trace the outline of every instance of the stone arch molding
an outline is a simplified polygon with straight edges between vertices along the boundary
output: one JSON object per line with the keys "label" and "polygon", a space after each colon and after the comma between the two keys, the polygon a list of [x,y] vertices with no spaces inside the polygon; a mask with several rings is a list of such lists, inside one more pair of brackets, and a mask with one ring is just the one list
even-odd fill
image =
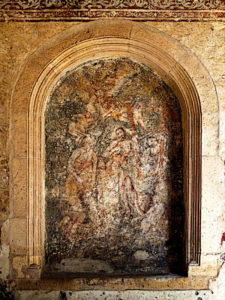
{"label": "stone arch molding", "polygon": [[[27,62],[17,81],[12,100],[11,109],[11,164],[13,189],[11,193],[12,204],[11,233],[10,249],[12,257],[12,277],[14,276],[15,262],[20,258],[26,266],[32,266],[41,269],[43,264],[44,252],[45,225],[44,218],[44,163],[45,159],[44,144],[44,116],[45,106],[52,89],[59,79],[68,71],[84,62],[92,59],[126,57],[145,64],[157,72],[173,90],[181,103],[184,133],[184,160],[185,168],[184,181],[186,212],[186,262],[188,266],[191,262],[200,265],[201,225],[201,199],[201,175],[202,156],[206,155],[215,156],[217,152],[218,120],[218,108],[216,95],[213,84],[207,71],[194,55],[187,49],[163,33],[148,26],[127,21],[96,21],[91,23],[75,25],[50,41],[36,51]],[[210,119],[208,112],[215,117]],[[21,271],[17,278],[23,277]],[[202,248],[203,252],[208,250]]]}

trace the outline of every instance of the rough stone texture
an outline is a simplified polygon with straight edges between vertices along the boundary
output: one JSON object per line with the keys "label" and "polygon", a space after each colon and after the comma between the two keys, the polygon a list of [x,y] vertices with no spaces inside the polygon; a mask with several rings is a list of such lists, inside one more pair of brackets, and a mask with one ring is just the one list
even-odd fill
{"label": "rough stone texture", "polygon": [[[214,23],[210,24],[189,24],[193,29],[191,33],[184,24],[177,24],[176,29],[174,29],[174,24],[164,23],[155,23],[154,26],[172,36],[178,40],[196,54],[207,69],[214,83],[218,97],[219,115],[219,149],[217,149],[218,156],[217,161],[217,165],[210,163],[210,158],[205,154],[208,167],[204,171],[208,178],[212,178],[214,181],[212,185],[210,179],[205,185],[205,189],[202,190],[205,193],[206,199],[209,199],[209,185],[214,190],[213,194],[221,201],[217,201],[217,205],[213,205],[214,202],[209,201],[213,204],[203,207],[205,213],[209,214],[205,220],[207,220],[210,215],[210,224],[215,228],[210,231],[207,221],[203,224],[203,228],[205,228],[203,236],[203,243],[206,243],[209,247],[209,252],[212,250],[212,244],[208,241],[215,241],[217,254],[218,253],[223,250],[220,247],[220,241],[222,234],[225,230],[225,222],[224,213],[225,207],[224,198],[224,176],[225,146],[225,123],[224,119],[225,113],[225,78],[224,74],[225,66],[225,24]],[[213,120],[214,116],[209,113],[209,119]],[[208,177],[208,172],[215,173]]]}
{"label": "rough stone texture", "polygon": [[[224,92],[225,86],[225,75],[224,77],[225,63],[224,55],[225,49],[225,23],[198,24],[200,23],[191,24],[179,23],[180,24],[166,23],[147,23],[150,25],[155,27],[173,37],[189,48],[193,52],[195,53],[207,69],[215,85],[216,90],[218,95],[218,103],[220,111],[220,122],[219,139],[220,143],[219,152],[220,156],[224,161],[225,157],[225,123],[224,119],[225,109],[225,96]],[[215,117],[212,114],[211,118]]]}
{"label": "rough stone texture", "polygon": [[1,181],[0,190],[0,228],[5,220],[6,220],[9,213],[9,183],[8,179],[9,175],[8,164],[9,151],[8,146],[8,132],[9,122],[7,114],[8,114],[8,108],[9,104],[8,99],[10,98],[9,89],[3,88],[4,82],[7,86],[7,80],[6,77],[8,76],[3,74],[8,74],[7,69],[8,64],[11,63],[9,57],[6,58],[6,54],[10,46],[7,45],[7,41],[3,39],[2,43],[2,47],[0,51],[0,62],[1,70],[0,79],[2,83],[1,95],[0,100],[0,159],[0,183]]}
{"label": "rough stone texture", "polygon": [[[1,70],[0,75],[0,153],[0,230],[1,234],[0,257],[0,277],[7,280],[9,273],[9,228],[7,219],[9,216],[10,205],[9,200],[9,172],[8,168],[9,156],[9,149],[8,145],[9,141],[9,113],[11,93],[13,89],[21,69],[28,55],[32,53],[44,41],[58,33],[62,30],[72,25],[70,24],[61,24],[58,26],[55,24],[50,25],[51,30],[46,30],[46,24],[37,27],[27,23],[28,27],[23,24],[1,24],[0,26],[0,38],[1,42],[0,53],[0,66]],[[21,206],[12,208],[16,213],[19,218],[20,216]],[[29,42],[22,38],[22,34],[28,34],[28,38]],[[23,198],[21,198],[21,204],[23,207]]]}
{"label": "rough stone texture", "polygon": [[[8,194],[9,190],[8,181],[8,162],[9,152],[8,147],[9,109],[11,94],[20,71],[26,61],[27,57],[51,37],[74,24],[68,23],[11,23],[0,24],[0,38],[1,42],[0,51],[0,64],[2,71],[0,74],[1,82],[0,86],[1,90],[0,123],[0,132],[1,136],[0,153],[2,165],[0,166],[1,186],[0,192],[3,205],[1,216],[2,223],[7,219],[9,212],[9,203]],[[223,174],[223,163],[225,156],[225,97],[224,93],[225,83],[224,73],[225,67],[224,55],[225,51],[224,47],[225,43],[225,25],[222,23],[161,23],[149,23],[149,25],[158,28],[179,41],[193,51],[199,58],[206,67],[215,84],[218,96],[220,112],[220,146],[218,150],[219,172],[219,180],[213,183],[220,189],[224,179]],[[215,243],[215,255],[219,258],[220,252],[225,248],[220,248],[219,241],[221,234],[225,231],[224,208],[224,199],[222,190],[219,197],[220,201],[207,212],[206,211],[210,228],[216,221],[216,225],[213,230],[208,230],[206,226],[203,235],[207,237],[205,241],[210,246]],[[221,271],[218,282],[211,286],[213,290],[212,299],[224,299],[223,283],[225,279],[224,271]],[[2,244],[1,261],[4,263],[0,266],[7,269],[8,254],[6,249],[7,241],[2,239]],[[169,299],[181,299],[194,299],[192,292],[180,294],[177,292],[171,292]],[[3,277],[7,277],[6,270]],[[209,113],[209,118],[214,118]],[[209,168],[210,170],[210,157],[209,159]],[[207,292],[210,298],[210,293]],[[38,299],[45,299],[40,297]]]}

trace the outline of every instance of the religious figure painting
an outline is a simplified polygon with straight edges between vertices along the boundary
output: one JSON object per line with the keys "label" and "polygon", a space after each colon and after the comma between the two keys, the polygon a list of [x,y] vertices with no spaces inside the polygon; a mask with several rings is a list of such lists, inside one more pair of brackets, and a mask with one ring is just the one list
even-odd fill
{"label": "religious figure painting", "polygon": [[47,272],[62,273],[116,276],[146,274],[152,275],[171,273],[174,265],[183,261],[184,229],[182,112],[178,100],[172,91],[158,75],[145,65],[126,58],[91,60],[68,72],[55,86],[48,100],[45,113],[46,161],[45,165],[46,229],[45,258]]}

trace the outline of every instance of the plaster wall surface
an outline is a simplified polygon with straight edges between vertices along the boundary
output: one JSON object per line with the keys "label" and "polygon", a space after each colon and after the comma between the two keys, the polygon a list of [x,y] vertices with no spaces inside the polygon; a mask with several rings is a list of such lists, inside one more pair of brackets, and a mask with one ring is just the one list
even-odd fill
{"label": "plaster wall surface", "polygon": [[18,300],[29,300],[31,299],[36,300],[40,299],[47,300],[61,300],[65,299],[72,300],[128,300],[134,300],[138,299],[143,300],[176,300],[180,299],[191,300],[210,300],[211,292],[206,290],[200,291],[176,291],[172,292],[166,291],[151,291],[153,292],[145,291],[141,291],[136,290],[132,291],[125,291],[121,292],[113,291],[98,291],[74,292],[68,291],[54,292],[48,291],[50,292],[33,292],[35,291],[29,292],[17,292],[16,295]]}
{"label": "plaster wall surface", "polygon": [[[225,245],[220,246],[220,241],[222,234],[225,230],[224,197],[223,191],[224,187],[225,134],[225,40],[225,23],[203,23],[147,22],[144,24],[160,30],[191,50],[205,66],[214,83],[218,98],[219,114],[219,130],[218,134],[219,144],[214,144],[208,141],[203,154],[204,165],[203,174],[203,183],[205,187],[202,194],[206,200],[202,210],[202,243],[204,251],[203,260],[208,260],[208,264],[216,265],[218,271],[208,287],[212,290],[199,295],[192,291],[172,292],[135,291],[117,292],[106,292],[107,299],[158,299],[193,299],[220,299],[224,299],[224,282],[225,276],[224,268],[220,269],[222,262],[219,257],[225,250]],[[48,43],[50,39],[70,27],[79,25],[79,23],[56,22],[24,23],[0,23],[0,66],[1,70],[0,77],[0,179],[1,183],[0,190],[0,215],[1,237],[0,270],[2,279],[8,279],[10,258],[9,251],[9,231],[8,220],[11,216],[12,204],[9,198],[10,189],[16,184],[20,185],[20,178],[14,179],[14,183],[9,177],[9,146],[10,138],[9,133],[10,121],[10,102],[16,82],[30,55],[44,43]],[[46,293],[42,292],[21,292],[16,293],[17,299],[65,299],[57,292]],[[68,299],[104,299],[101,292],[97,291],[79,292],[68,294]],[[24,211],[26,203],[21,197],[17,210],[19,219],[24,217],[19,213]],[[23,260],[17,258],[18,272],[22,272]],[[208,111],[208,117],[212,122],[218,122],[213,114]],[[214,158],[207,154],[207,149],[213,150],[215,154]],[[15,231],[15,238],[19,237]],[[210,96],[208,102],[210,107]],[[26,88],[26,82],[23,87]]]}

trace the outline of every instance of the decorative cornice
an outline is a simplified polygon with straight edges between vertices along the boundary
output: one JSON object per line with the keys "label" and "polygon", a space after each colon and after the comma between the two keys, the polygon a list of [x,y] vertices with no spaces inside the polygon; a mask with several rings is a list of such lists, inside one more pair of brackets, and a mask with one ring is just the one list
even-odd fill
{"label": "decorative cornice", "polygon": [[123,1],[119,0],[98,0],[79,0],[81,1],[73,0],[2,0],[0,4],[0,8],[11,9],[46,9],[53,8],[58,9],[62,8],[67,9],[170,9],[174,10],[179,9],[217,9],[225,7],[224,1],[218,0],[154,0],[127,0]]}
{"label": "decorative cornice", "polygon": [[0,21],[8,20],[17,21],[37,21],[46,20],[50,21],[87,20],[103,18],[123,18],[139,20],[174,21],[210,21],[214,20],[221,21],[225,20],[225,0],[127,0],[123,1],[119,0],[80,0],[82,1],[74,0],[0,0]]}

